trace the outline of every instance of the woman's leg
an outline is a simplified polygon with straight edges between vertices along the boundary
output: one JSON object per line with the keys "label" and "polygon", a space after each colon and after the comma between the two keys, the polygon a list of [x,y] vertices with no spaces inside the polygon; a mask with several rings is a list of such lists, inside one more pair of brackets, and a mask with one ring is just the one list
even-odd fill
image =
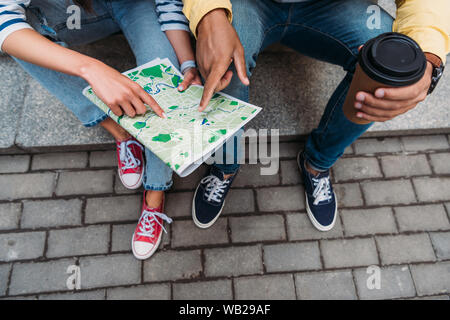
{"label": "woman's leg", "polygon": [[[117,141],[119,164],[119,177],[126,187],[131,189],[139,187],[142,182],[144,165],[142,147],[135,141],[130,141],[130,135],[83,95],[82,91],[88,84],[83,79],[44,68],[16,59],[23,68],[69,108],[80,120],[84,125],[89,127],[100,123]],[[54,1],[36,0],[27,11],[28,22],[41,34],[64,46],[86,44],[120,31],[120,27],[112,17],[110,8],[105,1],[94,1],[94,14],[86,13],[82,9],[80,19],[80,29],[68,29],[66,23],[67,16],[66,11],[69,3],[65,1]]]}
{"label": "woman's leg", "polygon": [[123,141],[128,139],[132,136],[123,128],[115,122],[115,121],[108,117],[103,121],[100,124],[103,128],[109,132],[117,141]]}
{"label": "woman's leg", "polygon": [[[137,65],[141,65],[150,61],[156,58],[169,58],[172,63],[178,67],[178,61],[173,49],[164,33],[161,29],[155,9],[155,5],[153,1],[140,0],[131,2],[127,1],[118,1],[112,2],[112,6],[114,14],[114,18],[118,23],[128,41],[133,52],[135,54]],[[143,184],[145,189],[151,192],[146,192],[147,204],[151,207],[158,207],[162,200],[164,191],[169,189],[172,185],[172,170],[148,149],[146,149],[146,167]]]}

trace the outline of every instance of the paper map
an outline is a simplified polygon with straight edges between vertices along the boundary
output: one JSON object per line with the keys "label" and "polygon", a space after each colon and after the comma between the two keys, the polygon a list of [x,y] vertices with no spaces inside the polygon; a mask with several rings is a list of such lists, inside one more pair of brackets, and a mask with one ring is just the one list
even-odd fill
{"label": "paper map", "polygon": [[247,103],[222,93],[216,93],[204,112],[199,112],[198,107],[203,91],[203,86],[192,86],[183,92],[179,92],[177,88],[184,78],[168,59],[157,59],[124,73],[124,75],[137,83],[156,100],[167,115],[166,119],[158,117],[148,106],[145,114],[131,118],[125,115],[118,117],[96,96],[91,87],[85,88],[82,93],[101,109],[171,168],[180,176],[186,176],[193,171],[229,138],[260,112],[261,108]]}

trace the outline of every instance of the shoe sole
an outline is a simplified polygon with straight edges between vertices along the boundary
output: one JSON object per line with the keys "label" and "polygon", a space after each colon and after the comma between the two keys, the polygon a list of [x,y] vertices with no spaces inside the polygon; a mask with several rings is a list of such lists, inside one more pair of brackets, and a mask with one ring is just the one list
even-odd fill
{"label": "shoe sole", "polygon": [[162,237],[162,233],[163,231],[161,229],[161,233],[156,243],[150,252],[143,256],[139,255],[135,252],[134,243],[133,239],[134,239],[135,234],[134,232],[131,241],[132,251],[135,258],[139,260],[145,260],[151,257],[156,251],[159,247]]}
{"label": "shoe sole", "polygon": [[[306,208],[307,214],[311,222],[316,229],[323,232],[328,231],[330,231],[334,226],[336,221],[337,213],[337,206],[338,208],[337,202],[337,198],[335,192],[333,191],[336,203],[333,221],[330,225],[325,226],[319,223],[315,218],[309,207],[308,197],[306,191],[305,192]],[[299,163],[300,151],[297,156],[297,165],[300,172],[303,173]]]}
{"label": "shoe sole", "polygon": [[140,178],[136,184],[131,186],[126,185],[124,182],[120,173],[120,169],[118,169],[118,173],[120,181],[121,181],[123,186],[128,189],[130,190],[134,190],[139,188],[142,185],[144,173],[145,171],[145,167],[143,167],[143,169],[141,173]]}
{"label": "shoe sole", "polygon": [[192,203],[192,216],[194,224],[198,227],[202,229],[206,229],[210,227],[214,224],[221,214],[225,205],[225,199],[224,201],[221,209],[215,218],[210,222],[206,224],[204,224],[198,221],[196,217],[195,204],[196,195],[199,187],[198,185],[194,195]]}

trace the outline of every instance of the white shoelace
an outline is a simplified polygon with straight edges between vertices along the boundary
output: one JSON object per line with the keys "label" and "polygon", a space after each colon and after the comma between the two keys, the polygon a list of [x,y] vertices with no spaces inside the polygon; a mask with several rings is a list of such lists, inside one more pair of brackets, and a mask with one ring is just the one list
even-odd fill
{"label": "white shoelace", "polygon": [[166,215],[162,213],[158,212],[153,212],[145,210],[144,210],[142,214],[140,223],[139,230],[136,235],[149,237],[153,238],[154,236],[154,224],[155,222],[159,224],[162,228],[165,233],[167,233],[166,229],[164,228],[163,223],[160,223],[157,218],[158,217],[165,221],[169,223],[169,224],[172,223],[172,219],[170,218]]}
{"label": "white shoelace", "polygon": [[320,202],[324,201],[328,201],[332,198],[331,193],[330,182],[328,177],[323,177],[325,178],[316,179],[318,178],[312,178],[312,179],[314,183],[315,189],[313,193],[313,197],[315,198],[314,203],[314,205],[318,205]]}
{"label": "white shoelace", "polygon": [[202,185],[203,184],[207,183],[206,190],[205,194],[209,202],[214,201],[218,202],[220,203],[226,188],[230,181],[226,180],[222,181],[217,177],[213,175],[209,175],[201,180]]}
{"label": "white shoelace", "polygon": [[143,147],[137,142],[133,140],[128,140],[130,141],[124,141],[120,143],[120,152],[119,157],[120,155],[120,161],[124,164],[122,167],[123,170],[136,168],[141,164],[140,160],[135,158],[130,148],[132,144],[136,145],[143,150]]}

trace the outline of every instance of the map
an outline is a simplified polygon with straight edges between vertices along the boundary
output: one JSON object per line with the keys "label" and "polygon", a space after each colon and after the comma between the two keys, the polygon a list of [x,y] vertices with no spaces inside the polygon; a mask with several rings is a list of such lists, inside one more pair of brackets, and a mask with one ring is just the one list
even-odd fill
{"label": "map", "polygon": [[260,112],[261,108],[247,103],[223,93],[216,93],[211,100],[204,112],[199,112],[198,108],[203,92],[203,86],[193,85],[181,93],[177,88],[183,80],[182,75],[168,59],[158,59],[123,73],[137,83],[156,100],[167,115],[165,119],[158,117],[147,105],[147,113],[132,118],[125,115],[118,117],[96,96],[91,87],[85,88],[82,93],[171,168],[182,177],[186,176],[192,172],[216,150],[220,148],[228,139]]}

